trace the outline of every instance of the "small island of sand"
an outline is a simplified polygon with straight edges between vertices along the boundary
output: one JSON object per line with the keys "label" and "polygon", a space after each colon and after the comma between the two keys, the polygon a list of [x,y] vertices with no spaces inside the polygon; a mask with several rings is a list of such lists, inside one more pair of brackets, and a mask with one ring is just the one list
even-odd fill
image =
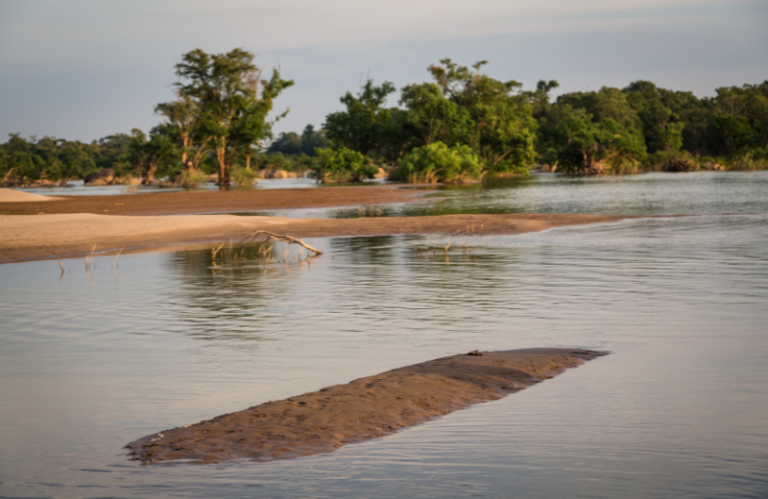
{"label": "small island of sand", "polygon": [[411,426],[417,425],[474,404],[495,400],[543,381],[606,353],[580,349],[539,348],[454,355],[397,369],[278,401],[265,403],[198,423],[153,434],[134,441],[126,446],[132,459],[147,464],[179,462],[214,463],[239,459],[258,461],[292,458],[333,451],[343,445],[381,437]]}

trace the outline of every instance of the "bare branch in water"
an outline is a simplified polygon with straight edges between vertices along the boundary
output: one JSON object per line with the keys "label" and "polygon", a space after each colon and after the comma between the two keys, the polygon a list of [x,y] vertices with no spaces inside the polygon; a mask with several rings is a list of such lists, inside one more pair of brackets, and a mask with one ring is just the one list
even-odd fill
{"label": "bare branch in water", "polygon": [[242,240],[238,244],[244,243],[247,239],[247,245],[252,242],[260,235],[265,235],[269,236],[264,241],[274,240],[284,242],[291,244],[298,244],[317,255],[321,255],[323,252],[305,243],[300,239],[287,235],[281,235],[262,230],[258,230]]}

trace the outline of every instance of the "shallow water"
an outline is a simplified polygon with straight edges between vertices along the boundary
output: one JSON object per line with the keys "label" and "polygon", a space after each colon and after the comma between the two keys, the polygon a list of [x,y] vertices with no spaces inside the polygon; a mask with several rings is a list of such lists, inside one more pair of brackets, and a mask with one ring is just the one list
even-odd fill
{"label": "shallow water", "polygon": [[[156,186],[138,186],[117,185],[95,186],[85,186],[82,180],[70,181],[66,187],[38,187],[18,188],[18,190],[44,195],[59,196],[80,195],[108,195],[129,194],[133,193],[146,194],[168,192],[176,192],[188,190],[197,191],[205,191],[218,190],[218,186],[213,183],[204,183],[193,189],[184,189],[180,187],[161,188]],[[260,179],[253,189],[285,189],[322,187],[322,184],[318,184],[314,179],[303,177],[301,178],[275,179]],[[348,185],[362,185],[388,183],[383,180],[374,180],[369,182]]]}
{"label": "shallow water", "polygon": [[[759,214],[636,220],[515,236],[456,239],[436,237],[336,238],[316,241],[327,253],[309,262],[211,269],[209,251],[121,255],[118,268],[111,269],[112,257],[96,258],[97,268],[88,276],[82,258],[63,261],[67,272],[60,278],[57,261],[0,265],[0,497],[278,497],[763,498],[768,496],[768,365],[764,360],[768,354],[768,202],[753,204],[765,191],[754,181],[756,191],[744,196],[743,210]],[[573,346],[610,350],[612,354],[500,401],[476,406],[378,440],[343,447],[334,453],[287,461],[196,466],[142,467],[125,459],[123,445],[137,437],[265,402],[452,353],[537,346]],[[414,245],[444,246],[453,243],[447,259],[441,251],[416,252]]]}
{"label": "shallow water", "polygon": [[436,189],[416,189],[429,202],[318,209],[284,210],[258,213],[302,218],[309,217],[347,218],[389,216],[418,216],[473,213],[480,214],[534,213],[551,214],[662,215],[763,212],[768,201],[768,171],[741,172],[650,173],[639,175],[595,177],[572,177],[550,174],[537,174],[523,178],[498,179],[475,185],[443,187]]}

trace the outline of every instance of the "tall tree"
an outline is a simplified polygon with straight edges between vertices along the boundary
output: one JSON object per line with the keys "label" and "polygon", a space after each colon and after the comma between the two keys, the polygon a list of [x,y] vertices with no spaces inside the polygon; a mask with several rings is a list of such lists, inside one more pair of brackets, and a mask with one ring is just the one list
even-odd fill
{"label": "tall tree", "polygon": [[180,91],[177,91],[177,100],[170,102],[158,104],[155,109],[156,113],[165,117],[170,127],[169,131],[174,135],[179,146],[182,169],[187,170],[198,170],[200,162],[213,136],[204,133],[201,122],[202,118],[199,105],[194,99]]}
{"label": "tall tree", "polygon": [[[177,87],[181,95],[193,99],[199,107],[200,117],[199,123],[203,133],[210,137],[219,167],[219,185],[222,190],[228,189],[230,184],[230,173],[234,156],[240,151],[250,155],[250,145],[268,136],[272,125],[266,122],[266,116],[272,109],[274,100],[280,92],[294,83],[290,80],[282,80],[278,71],[274,71],[271,80],[261,82],[261,70],[253,63],[254,53],[238,48],[224,54],[208,54],[198,48],[182,56],[182,62],[176,65],[176,72],[180,79]],[[261,83],[263,87],[260,96],[258,91]]]}
{"label": "tall tree", "polygon": [[265,143],[273,137],[272,132],[273,124],[287,115],[290,110],[287,109],[271,121],[267,121],[268,114],[272,111],[274,100],[284,89],[294,85],[292,80],[282,80],[279,71],[274,70],[272,76],[269,80],[261,80],[262,88],[261,96],[257,94],[258,81],[254,83],[254,93],[252,98],[245,101],[234,122],[231,133],[230,150],[232,155],[240,152],[245,159],[246,168],[250,170],[252,156],[254,148],[261,153],[265,148]]}
{"label": "tall tree", "polygon": [[478,61],[471,69],[457,64],[448,59],[442,59],[439,65],[432,65],[428,69],[442,90],[445,97],[459,106],[468,116],[469,123],[465,129],[466,135],[459,140],[479,153],[489,170],[506,171],[525,167],[531,164],[535,158],[534,140],[537,124],[532,115],[532,108],[526,95],[520,91],[522,84],[513,80],[504,82],[491,78],[480,71],[487,61]]}
{"label": "tall tree", "polygon": [[461,142],[462,137],[467,135],[466,129],[468,125],[469,117],[467,111],[454,102],[445,97],[439,84],[433,83],[422,83],[405,86],[402,90],[400,103],[408,109],[408,120],[420,140],[418,145],[427,146],[437,141],[450,145]]}
{"label": "tall tree", "polygon": [[628,102],[635,109],[642,124],[642,128],[648,152],[653,153],[659,151],[676,152],[682,145],[682,131],[685,125],[679,118],[678,114],[673,111],[664,101],[663,89],[659,89],[652,82],[640,80],[632,83],[622,91],[628,94]]}

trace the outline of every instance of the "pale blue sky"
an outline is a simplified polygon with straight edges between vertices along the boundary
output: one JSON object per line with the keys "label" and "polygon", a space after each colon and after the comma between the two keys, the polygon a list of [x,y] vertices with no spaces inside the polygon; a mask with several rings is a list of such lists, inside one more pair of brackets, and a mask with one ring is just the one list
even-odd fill
{"label": "pale blue sky", "polygon": [[356,90],[363,74],[380,81],[391,80],[398,86],[427,80],[426,66],[446,56],[467,65],[484,58],[490,61],[486,71],[495,78],[520,80],[529,89],[540,79],[558,79],[559,92],[598,88],[603,85],[622,87],[635,80],[648,79],[667,88],[694,91],[698,96],[711,95],[718,86],[758,83],[768,79],[768,3],[764,0],[606,0],[472,1],[392,0],[385,2],[330,0],[245,1],[239,0],[199,1],[0,0],[0,142],[12,131],[88,141],[116,132],[150,128],[159,120],[151,113],[155,104],[172,98],[173,66],[184,52],[198,47],[210,52],[223,52],[239,46],[258,53],[257,64],[268,67],[280,65],[284,76],[297,82],[277,100],[277,109],[291,108],[289,115],[275,130],[301,130],[308,122],[320,127],[326,114],[341,108],[338,99],[346,90]]}

